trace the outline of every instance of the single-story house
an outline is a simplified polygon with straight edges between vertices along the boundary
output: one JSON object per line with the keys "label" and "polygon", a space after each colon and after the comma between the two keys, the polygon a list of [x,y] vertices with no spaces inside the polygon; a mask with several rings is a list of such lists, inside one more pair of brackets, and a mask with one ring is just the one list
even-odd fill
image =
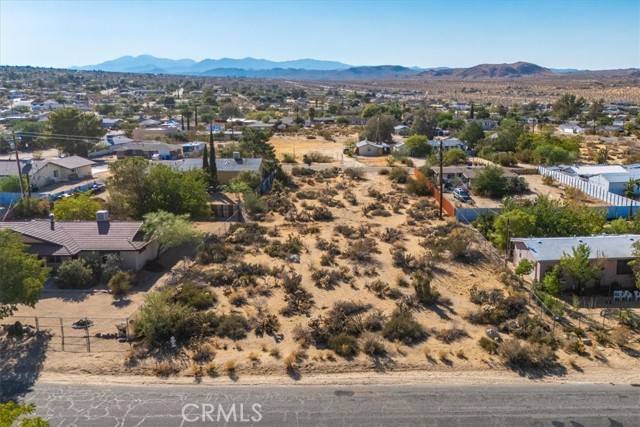
{"label": "single-story house", "polygon": [[564,124],[560,124],[558,128],[561,133],[568,134],[581,134],[585,132],[585,128],[584,128],[579,125],[575,123],[562,123]]}
{"label": "single-story house", "polygon": [[358,155],[365,156],[381,156],[389,153],[392,147],[388,144],[383,142],[382,143],[369,141],[365,139],[356,143],[356,151]]}
{"label": "single-story house", "polygon": [[[92,166],[96,163],[92,161],[79,156],[70,156],[68,157],[29,161],[21,161],[22,173],[28,173],[30,183],[32,187],[39,188],[57,183],[75,180],[92,178]],[[0,177],[9,176],[18,176],[18,168],[15,160],[0,160]]]}
{"label": "single-story house", "polygon": [[[240,157],[239,153],[234,153],[234,158],[216,158],[217,177],[220,184],[226,184],[243,172],[253,172],[262,176],[262,167],[263,163],[262,158],[244,158]],[[177,160],[165,160],[153,162],[153,164],[163,164],[174,168],[181,171],[185,171],[197,169],[202,169],[203,163],[202,158],[186,158]]]}
{"label": "single-story house", "polygon": [[102,118],[101,125],[103,128],[110,129],[117,129],[122,121],[122,119],[116,118]]}
{"label": "single-story house", "polygon": [[440,145],[440,141],[442,141],[442,148],[445,152],[451,149],[457,148],[461,149],[465,151],[467,147],[463,141],[457,138],[450,137],[448,138],[438,138],[429,141],[429,145],[435,150],[439,150]]}
{"label": "single-story house", "polygon": [[602,274],[599,281],[595,286],[602,286],[617,285],[621,287],[633,287],[635,282],[632,271],[628,263],[633,257],[633,244],[640,241],[640,234],[626,234],[624,235],[605,235],[566,237],[547,237],[515,238],[511,239],[513,250],[513,262],[516,266],[524,259],[533,262],[534,268],[530,276],[532,280],[541,281],[547,272],[560,262],[564,254],[571,255],[574,248],[581,244],[586,244],[590,250],[590,261],[596,263],[602,267]]}
{"label": "single-story house", "polygon": [[133,141],[133,142],[122,144],[113,150],[115,152],[118,159],[129,157],[143,157],[148,159],[169,160],[174,160],[183,158],[183,153],[182,146],[155,141]]}
{"label": "single-story house", "polygon": [[36,220],[21,222],[0,222],[0,229],[10,229],[20,234],[29,250],[54,268],[67,259],[77,258],[87,253],[96,252],[103,256],[110,254],[118,254],[122,261],[122,268],[136,271],[142,269],[147,261],[154,259],[158,253],[158,242],[145,239],[145,234],[142,230],[142,221],[109,221],[108,211],[99,211],[96,215],[96,221],[72,221],[68,222],[58,221],[52,216],[47,220]]}
{"label": "single-story house", "polygon": [[178,127],[174,126],[159,126],[157,127],[141,127],[135,128],[132,132],[132,137],[137,140],[151,139],[159,137],[170,136],[176,135],[179,131]]}
{"label": "single-story house", "polygon": [[[629,182],[631,180],[640,179],[640,173],[635,173],[631,172],[617,173],[606,173],[590,177],[588,181],[599,186],[605,190],[612,193],[624,196]],[[640,194],[640,188],[634,184],[634,195]]]}
{"label": "single-story house", "polygon": [[207,143],[206,143],[202,141],[193,141],[195,142],[190,142],[182,144],[182,148],[184,156],[191,156],[202,153]]}

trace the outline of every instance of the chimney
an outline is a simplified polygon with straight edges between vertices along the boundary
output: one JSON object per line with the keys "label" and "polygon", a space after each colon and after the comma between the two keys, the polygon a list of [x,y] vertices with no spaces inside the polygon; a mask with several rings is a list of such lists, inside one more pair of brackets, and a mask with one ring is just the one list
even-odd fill
{"label": "chimney", "polygon": [[50,213],[49,216],[50,226],[50,228],[53,232],[55,229],[55,217],[53,213]]}
{"label": "chimney", "polygon": [[242,162],[242,158],[239,151],[234,151],[233,154],[233,159],[237,162]]}
{"label": "chimney", "polygon": [[109,212],[106,210],[100,210],[96,212],[96,221],[99,223],[108,223],[109,221]]}

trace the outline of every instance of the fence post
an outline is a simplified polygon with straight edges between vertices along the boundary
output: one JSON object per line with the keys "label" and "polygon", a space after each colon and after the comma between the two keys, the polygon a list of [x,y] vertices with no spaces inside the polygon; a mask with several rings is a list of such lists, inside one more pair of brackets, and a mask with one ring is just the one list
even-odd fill
{"label": "fence post", "polygon": [[61,331],[61,343],[62,351],[64,351],[64,346],[65,340],[63,323],[63,319],[61,318],[59,318],[60,327]]}
{"label": "fence post", "polygon": [[35,316],[35,324],[37,332],[39,332],[40,331],[39,326],[39,320],[37,316]]}

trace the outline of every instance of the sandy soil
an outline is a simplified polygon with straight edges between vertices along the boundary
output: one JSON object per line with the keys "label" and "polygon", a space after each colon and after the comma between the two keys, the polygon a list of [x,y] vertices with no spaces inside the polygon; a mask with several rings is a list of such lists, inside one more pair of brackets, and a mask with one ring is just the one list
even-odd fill
{"label": "sandy soil", "polygon": [[302,163],[302,157],[309,152],[319,152],[334,159],[335,162],[339,162],[344,156],[343,151],[345,147],[345,142],[349,140],[355,140],[356,136],[346,137],[342,136],[336,137],[336,141],[329,141],[319,136],[314,139],[308,139],[305,135],[291,136],[278,134],[271,137],[270,142],[274,147],[278,158],[282,159],[283,154],[289,154],[294,155],[298,162]]}
{"label": "sandy soil", "polygon": [[[406,193],[384,177],[370,172],[364,181],[353,181],[343,177],[323,180],[295,179],[301,190],[314,190],[329,194],[331,188],[341,187],[334,198],[343,203],[345,207],[331,207],[335,219],[329,222],[291,223],[280,214],[270,213],[262,223],[269,231],[269,241],[286,240],[289,235],[299,236],[305,246],[298,264],[271,257],[260,250],[248,247],[240,258],[247,262],[263,264],[280,270],[291,269],[302,275],[302,287],[312,294],[315,304],[308,316],[300,315],[290,317],[278,316],[283,340],[278,342],[270,336],[258,337],[251,331],[247,338],[236,342],[229,339],[214,338],[209,341],[215,349],[214,363],[220,375],[224,375],[225,362],[236,362],[238,375],[260,375],[281,377],[286,374],[283,358],[301,348],[292,335],[296,325],[306,326],[310,319],[324,314],[338,301],[352,301],[365,303],[389,315],[397,305],[393,298],[378,298],[366,285],[376,279],[382,280],[405,295],[412,294],[414,289],[398,286],[398,278],[410,278],[393,265],[390,255],[392,245],[382,241],[379,236],[387,228],[399,230],[403,233],[402,244],[410,254],[418,256],[424,253],[419,233],[446,224],[436,219],[435,211],[426,210],[428,219],[413,224],[408,222],[407,208],[418,199],[413,196],[385,204],[390,216],[364,216],[362,207],[374,201],[369,189],[401,197]],[[305,350],[306,358],[299,364],[302,377],[324,374],[351,375],[365,382],[376,372],[428,371],[422,377],[456,375],[463,381],[481,376],[482,371],[509,376],[499,358],[484,351],[476,343],[485,333],[485,327],[469,323],[465,316],[478,307],[470,302],[469,293],[470,288],[507,290],[498,277],[500,266],[486,257],[472,264],[445,259],[438,261],[433,284],[443,298],[450,300],[450,306],[416,311],[414,316],[432,335],[423,342],[412,346],[384,341],[389,356],[382,360],[375,360],[361,353],[351,360],[342,359],[330,350],[311,347]],[[335,242],[343,251],[351,241],[333,231],[336,224],[359,226],[367,223],[370,227],[369,235],[378,241],[379,254],[374,254],[376,277],[365,277],[365,265],[354,269],[354,262],[338,257],[336,262],[357,274],[351,285],[342,283],[330,291],[316,287],[311,276],[313,270],[320,267],[320,257],[324,253],[315,247],[319,238]],[[59,351],[52,345],[44,365],[44,372],[101,375],[152,375],[158,361],[152,358],[144,359],[133,365],[123,364],[130,345],[114,343],[109,351],[88,353],[81,351],[73,353]],[[570,375],[588,374],[607,367],[618,378],[630,381],[633,374],[629,367],[638,365],[637,358],[611,347],[604,348],[594,344],[583,357],[558,350],[558,359]],[[133,295],[131,304],[126,307],[113,307],[110,295],[96,293],[81,301],[65,301],[61,298],[45,298],[33,309],[21,310],[21,315],[71,313],[75,316],[130,315],[144,295]],[[273,277],[267,276],[258,282],[272,291],[268,296],[247,294],[247,304],[237,307],[232,305],[224,288],[214,288],[219,300],[216,308],[217,313],[239,312],[250,318],[256,314],[258,304],[276,315],[285,304],[284,293]],[[432,331],[454,326],[465,330],[468,336],[449,344],[439,341]],[[187,353],[174,361],[186,376],[191,375],[192,363]],[[345,190],[351,190],[359,203],[354,207],[344,199]],[[319,234],[300,234],[300,229],[311,225],[318,227]],[[299,211],[304,204],[317,205],[317,200],[295,200]],[[191,265],[192,269],[212,270],[220,267],[216,265]]]}

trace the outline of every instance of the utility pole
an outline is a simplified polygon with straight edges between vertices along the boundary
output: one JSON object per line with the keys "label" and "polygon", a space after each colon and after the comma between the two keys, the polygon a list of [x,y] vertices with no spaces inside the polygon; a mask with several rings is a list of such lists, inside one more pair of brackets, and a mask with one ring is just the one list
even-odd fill
{"label": "utility pole", "polygon": [[505,269],[507,266],[510,249],[510,220],[507,216],[506,223],[506,236],[505,257]]}
{"label": "utility pole", "polygon": [[195,129],[197,133],[198,125],[198,104],[196,103],[194,103],[195,117]]}
{"label": "utility pole", "polygon": [[443,217],[443,141],[441,137],[439,140],[439,193],[440,191],[439,198],[439,218],[442,219]]}
{"label": "utility pole", "polygon": [[19,183],[22,198],[23,197],[25,193],[24,189],[22,177],[22,168],[20,162],[18,148],[17,142],[16,141],[15,132],[12,132],[12,137],[14,149],[15,150],[17,169],[18,169]]}

